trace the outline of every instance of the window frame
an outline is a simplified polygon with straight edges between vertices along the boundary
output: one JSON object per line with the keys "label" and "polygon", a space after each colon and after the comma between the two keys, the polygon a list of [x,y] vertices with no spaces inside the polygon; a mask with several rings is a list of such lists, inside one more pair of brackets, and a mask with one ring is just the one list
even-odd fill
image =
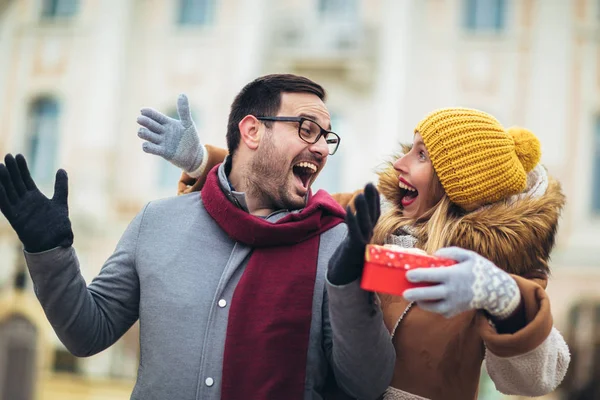
{"label": "window frame", "polygon": [[[216,16],[216,0],[180,0],[175,4],[177,5],[176,12],[176,24],[181,27],[207,27],[214,24]],[[195,10],[198,15],[194,15],[191,19],[187,17],[194,7],[202,7],[202,10]],[[197,18],[202,15],[202,19]]]}
{"label": "window frame", "polygon": [[41,10],[40,15],[43,20],[66,19],[74,18],[73,17],[78,14],[80,5],[80,0],[43,0],[41,6]]}
{"label": "window frame", "polygon": [[[507,27],[507,18],[508,4],[507,0],[463,0],[463,27],[465,31],[472,33],[492,33],[499,34],[505,31]],[[493,15],[485,15],[486,11],[493,12]],[[493,18],[493,23],[489,23]],[[482,17],[483,14],[486,18]]]}

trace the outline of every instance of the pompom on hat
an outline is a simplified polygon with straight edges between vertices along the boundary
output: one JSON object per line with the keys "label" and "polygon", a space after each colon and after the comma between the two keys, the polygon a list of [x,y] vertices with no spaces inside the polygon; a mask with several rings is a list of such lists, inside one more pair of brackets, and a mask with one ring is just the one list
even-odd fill
{"label": "pompom on hat", "polygon": [[541,145],[536,136],[525,128],[513,127],[506,130],[493,116],[478,110],[466,108],[443,108],[435,111],[426,116],[415,128],[415,132],[420,134],[427,149],[434,169],[446,193],[451,201],[467,211],[473,210],[483,205],[495,202],[521,192],[526,188],[527,174],[539,163],[541,156]]}

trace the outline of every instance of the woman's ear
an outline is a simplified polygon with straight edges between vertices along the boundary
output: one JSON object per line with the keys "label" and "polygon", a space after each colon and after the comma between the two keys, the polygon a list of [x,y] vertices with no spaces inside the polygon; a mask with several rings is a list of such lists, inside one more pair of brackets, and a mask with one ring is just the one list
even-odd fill
{"label": "woman's ear", "polygon": [[253,150],[257,149],[264,131],[265,130],[260,128],[263,126],[257,118],[252,115],[247,115],[239,122],[238,127],[240,132],[241,140],[249,149]]}

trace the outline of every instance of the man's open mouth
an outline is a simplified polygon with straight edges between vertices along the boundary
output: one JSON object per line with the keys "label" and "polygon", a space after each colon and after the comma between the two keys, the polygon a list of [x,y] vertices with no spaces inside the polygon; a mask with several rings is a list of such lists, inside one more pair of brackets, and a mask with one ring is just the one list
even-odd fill
{"label": "man's open mouth", "polygon": [[300,162],[293,166],[293,172],[295,176],[300,182],[303,187],[307,189],[311,180],[312,176],[318,171],[318,166],[310,162],[305,162]]}

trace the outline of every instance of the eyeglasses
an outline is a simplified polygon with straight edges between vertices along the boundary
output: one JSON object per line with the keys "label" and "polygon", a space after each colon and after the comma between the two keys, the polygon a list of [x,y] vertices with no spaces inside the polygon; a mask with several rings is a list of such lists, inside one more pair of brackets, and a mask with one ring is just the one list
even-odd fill
{"label": "eyeglasses", "polygon": [[329,155],[334,155],[339,146],[341,139],[336,133],[323,129],[319,124],[312,120],[304,117],[285,117],[281,116],[271,117],[266,116],[264,117],[255,117],[259,120],[264,121],[293,122],[298,123],[298,134],[301,140],[309,144],[314,144],[318,142],[322,136],[324,137],[329,149]]}

